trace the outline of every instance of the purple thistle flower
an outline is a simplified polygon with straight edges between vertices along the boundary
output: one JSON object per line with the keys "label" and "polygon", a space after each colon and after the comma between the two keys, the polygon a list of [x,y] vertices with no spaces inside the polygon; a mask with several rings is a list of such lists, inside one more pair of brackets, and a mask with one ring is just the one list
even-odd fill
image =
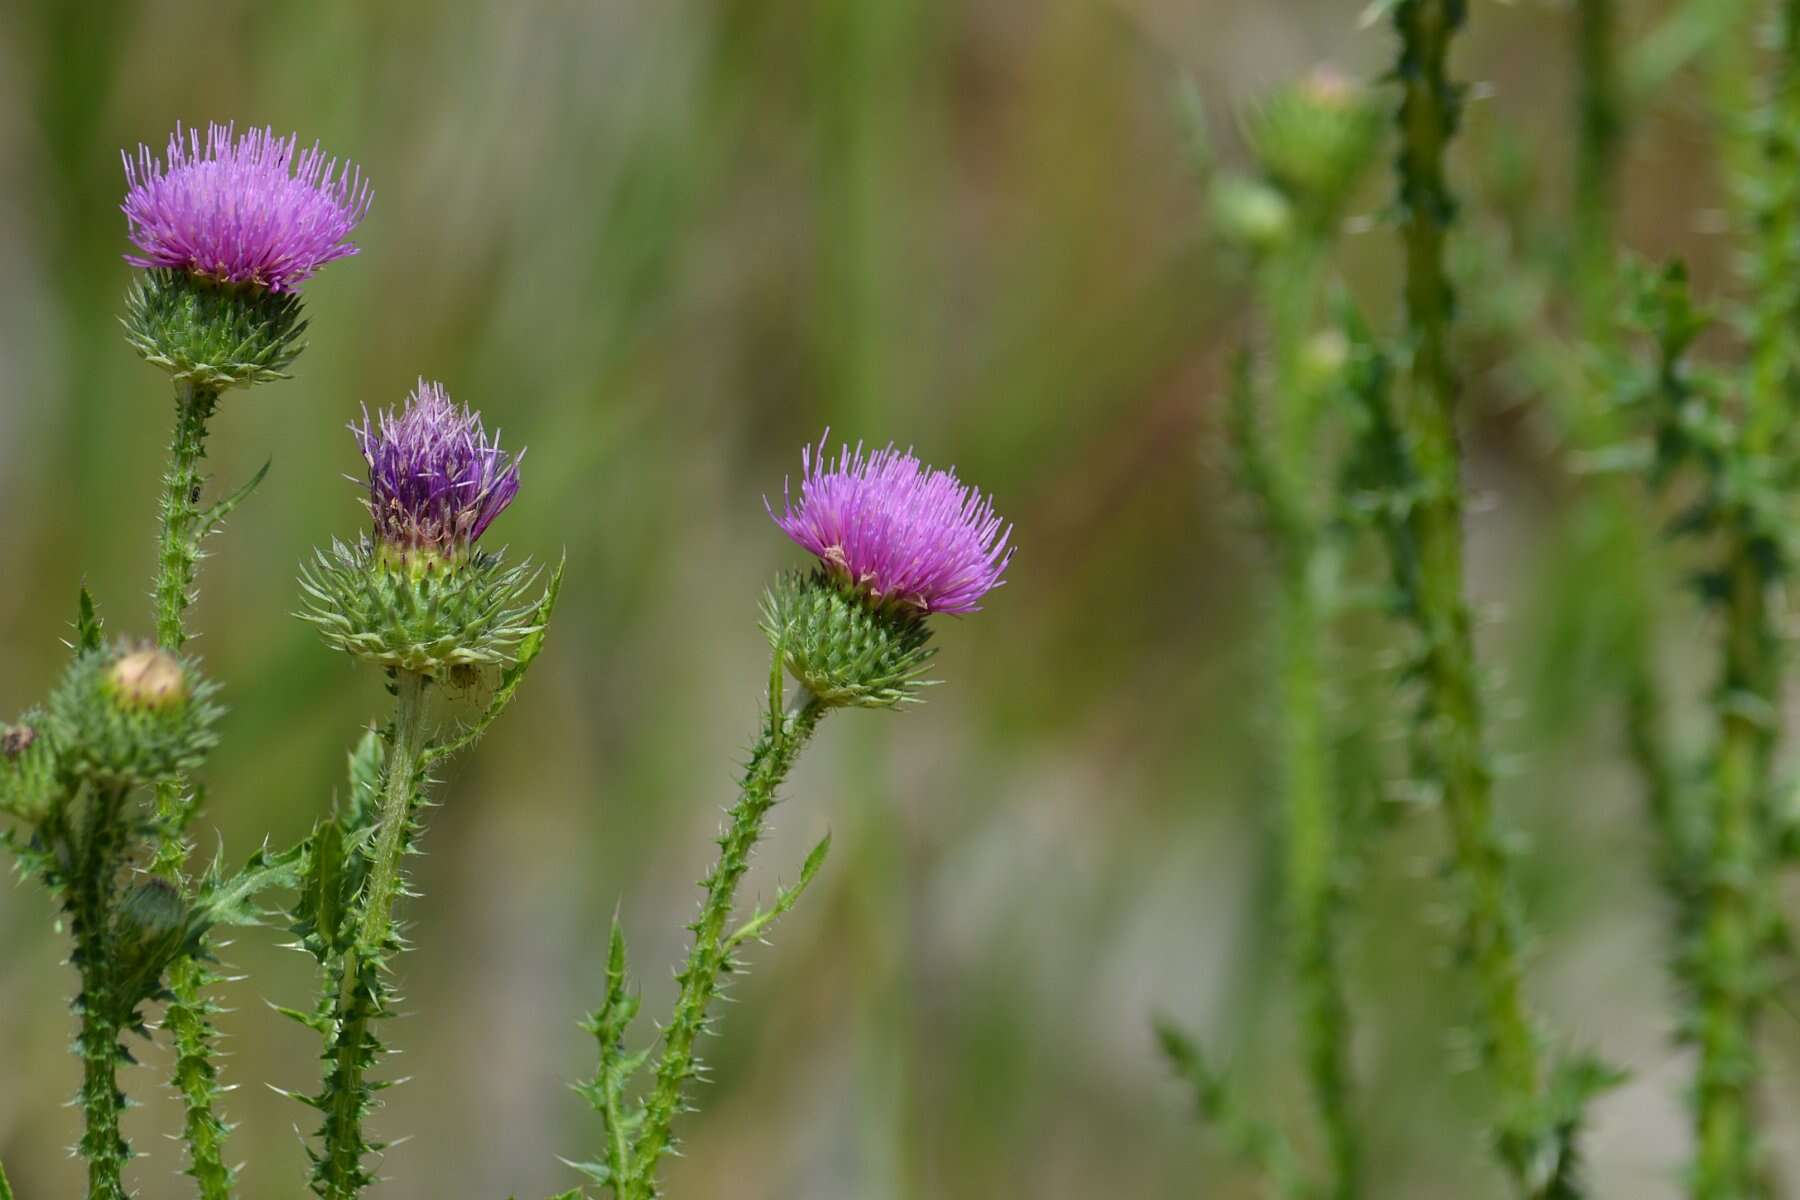
{"label": "purple thistle flower", "polygon": [[519,457],[506,453],[486,433],[478,413],[453,404],[441,384],[421,380],[398,415],[391,409],[372,421],[365,408],[363,424],[350,426],[368,466],[367,503],[381,548],[410,563],[420,556],[461,561],[467,557],[476,541],[516,496],[520,486]]}
{"label": "purple thistle flower", "polygon": [[803,474],[798,505],[784,485],[784,513],[776,515],[765,497],[771,517],[791,539],[821,559],[832,574],[856,586],[878,603],[904,605],[922,613],[967,613],[979,610],[982,596],[999,585],[1011,558],[1011,527],[995,514],[992,501],[959,482],[953,471],[934,470],[892,446],[865,456],[861,445],[842,448],[835,463],[826,460],[824,437],[816,448],[803,449]]}
{"label": "purple thistle flower", "polygon": [[297,134],[282,140],[265,128],[234,136],[235,125],[212,124],[203,147],[198,130],[177,128],[168,144],[166,162],[154,159],[149,148],[140,144],[136,158],[123,154],[128,190],[121,207],[128,220],[130,239],[142,253],[125,259],[140,268],[173,268],[223,282],[254,285],[275,292],[292,292],[327,263],[357,253],[357,246],[344,240],[368,211],[372,192],[355,166],[326,158],[317,143],[296,155]]}

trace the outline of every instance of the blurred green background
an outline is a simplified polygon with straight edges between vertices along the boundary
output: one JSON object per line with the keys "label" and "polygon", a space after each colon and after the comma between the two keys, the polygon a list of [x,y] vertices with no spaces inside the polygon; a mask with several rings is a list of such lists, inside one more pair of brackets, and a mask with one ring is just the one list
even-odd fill
{"label": "blurred green background", "polygon": [[[905,715],[847,713],[828,722],[790,789],[751,881],[766,896],[826,829],[837,839],[823,878],[739,982],[708,1052],[717,1072],[667,1177],[673,1197],[1240,1197],[1256,1189],[1201,1128],[1153,1050],[1148,1017],[1163,1010],[1198,1030],[1259,1114],[1307,1129],[1290,1030],[1275,881],[1265,563],[1231,478],[1216,419],[1225,363],[1247,333],[1243,279],[1212,242],[1179,85],[1190,81],[1222,158],[1241,159],[1234,113],[1321,61],[1373,79],[1392,46],[1347,0],[566,0],[516,4],[17,1],[0,14],[0,714],[31,705],[57,676],[77,586],[86,581],[115,631],[144,630],[168,384],[126,350],[115,323],[127,277],[118,150],[209,119],[294,129],[359,162],[376,187],[361,254],[308,285],[312,345],[290,381],[227,397],[209,463],[223,483],[275,464],[205,564],[197,644],[231,704],[202,827],[231,860],[299,838],[342,785],[344,752],[382,701],[378,679],[326,651],[291,614],[294,567],[311,546],[360,525],[349,420],[432,376],[529,450],[523,496],[492,536],[542,561],[568,551],[570,577],[549,649],[513,711],[479,751],[452,765],[430,821],[391,1071],[412,1081],[387,1093],[383,1198],[537,1196],[572,1185],[598,1129],[566,1084],[592,1070],[576,1017],[599,998],[608,918],[621,913],[651,1015],[661,1011],[768,671],[755,608],[763,582],[800,558],[762,512],[814,439],[896,441],[993,492],[1021,547],[1009,583],[976,618],[947,623],[931,702]],[[1474,571],[1508,750],[1526,750],[1505,790],[1508,818],[1534,839],[1524,883],[1541,938],[1533,984],[1560,1029],[1635,1071],[1598,1109],[1590,1156],[1599,1196],[1674,1196],[1685,1143],[1685,1056],[1669,1046],[1662,927],[1642,824],[1582,621],[1605,577],[1565,556],[1570,490],[1500,349],[1471,336],[1462,368],[1471,385]],[[1350,951],[1361,1097],[1382,1197],[1497,1197],[1440,911],[1438,822],[1404,820],[1370,864]],[[1455,161],[1459,183],[1502,205],[1469,228],[1528,245],[1564,220],[1572,107],[1565,8],[1477,2],[1459,73],[1486,83]],[[41,888],[0,888],[0,1149],[21,1200],[78,1195],[66,949]],[[268,1008],[310,1000],[313,963],[261,929],[231,947],[228,1080],[246,1197],[300,1197],[311,1112],[269,1089],[313,1086],[317,1042]],[[1688,254],[1709,281],[1726,260],[1704,85],[1682,76],[1643,114],[1628,164],[1627,232],[1641,251]],[[179,1197],[178,1105],[150,1069],[128,1072],[140,1196]],[[1385,172],[1375,173],[1345,262],[1384,320],[1396,287]],[[1698,689],[1698,617],[1677,606],[1672,667]],[[1796,1096],[1795,1022],[1778,1014],[1772,1093]],[[1627,29],[1647,27],[1665,5],[1625,4]]]}

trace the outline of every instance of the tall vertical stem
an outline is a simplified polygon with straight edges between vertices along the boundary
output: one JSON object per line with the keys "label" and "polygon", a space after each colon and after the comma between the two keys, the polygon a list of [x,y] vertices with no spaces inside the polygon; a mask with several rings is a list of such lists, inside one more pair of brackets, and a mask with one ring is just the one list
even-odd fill
{"label": "tall vertical stem", "polygon": [[114,787],[91,793],[86,819],[72,848],[74,867],[67,903],[75,946],[74,961],[80,973],[82,989],[76,1005],[80,1018],[76,1049],[83,1062],[83,1080],[79,1098],[86,1126],[79,1148],[88,1165],[88,1200],[125,1200],[121,1168],[132,1154],[120,1131],[119,1119],[126,1102],[116,1080],[117,1067],[124,1054],[120,1044],[122,1014],[112,975],[114,964],[111,921],[122,849],[119,815],[127,789]]}
{"label": "tall vertical stem", "polygon": [[[158,645],[179,652],[188,637],[184,618],[193,593],[199,556],[202,474],[207,427],[220,393],[182,381],[175,384],[175,417],[161,515],[157,576],[153,592]],[[228,1128],[215,1109],[218,1087],[211,1005],[203,993],[214,974],[201,960],[183,955],[167,969],[171,999],[164,1022],[175,1040],[176,1058],[171,1077],[184,1102],[184,1139],[189,1155],[188,1174],[196,1180],[200,1200],[228,1200],[234,1173],[224,1164],[223,1145]],[[152,871],[178,882],[188,847],[183,832],[194,796],[184,780],[160,784],[156,790],[157,847]]]}
{"label": "tall vertical stem", "polygon": [[1700,1059],[1696,1093],[1696,1161],[1693,1192],[1697,1200],[1748,1200],[1765,1194],[1758,1182],[1754,1095],[1758,1074],[1755,1034],[1770,940],[1767,854],[1759,825],[1759,808],[1765,802],[1772,745],[1771,658],[1775,648],[1768,621],[1767,581],[1742,542],[1733,548],[1726,612],[1725,676],[1720,685],[1721,736],[1714,780],[1698,977]]}
{"label": "tall vertical stem", "polygon": [[178,651],[187,639],[183,616],[191,600],[199,555],[199,496],[203,481],[199,466],[204,457],[207,427],[220,393],[182,380],[175,385],[176,411],[162,509],[162,524],[154,595],[158,645]]}
{"label": "tall vertical stem", "polygon": [[392,743],[389,750],[379,829],[357,945],[366,955],[379,955],[386,946],[392,927],[392,908],[400,881],[401,865],[418,790],[418,775],[424,750],[424,698],[428,677],[414,671],[395,671],[395,702]]}
{"label": "tall vertical stem", "polygon": [[663,1034],[663,1046],[654,1084],[644,1106],[644,1115],[632,1176],[616,1189],[620,1200],[652,1200],[659,1194],[655,1176],[661,1159],[673,1148],[672,1121],[681,1109],[683,1087],[699,1070],[694,1051],[696,1040],[706,1027],[709,1006],[717,994],[720,976],[728,968],[728,938],[737,889],[763,831],[765,818],[777,799],[780,786],[826,710],[817,697],[810,696],[792,713],[771,706],[768,725],[753,748],[738,800],[729,811],[717,862],[703,883],[706,894],[698,918],[691,927],[695,938],[685,965],[678,975],[679,992],[670,1024]]}
{"label": "tall vertical stem", "polygon": [[1338,950],[1339,889],[1343,836],[1342,793],[1334,766],[1325,662],[1334,549],[1328,543],[1321,490],[1320,395],[1301,364],[1312,331],[1326,258],[1325,241],[1309,231],[1278,251],[1262,272],[1272,324],[1274,453],[1266,500],[1280,563],[1280,722],[1285,824],[1285,904],[1293,972],[1299,988],[1304,1061],[1312,1098],[1323,1127],[1330,1163],[1324,1195],[1333,1200],[1353,1200],[1360,1192],[1360,1145],[1351,1111],[1347,1007]]}
{"label": "tall vertical stem", "polygon": [[1402,144],[1399,165],[1406,268],[1405,305],[1410,334],[1411,376],[1401,411],[1424,489],[1408,518],[1419,553],[1418,599],[1433,767],[1440,783],[1465,910],[1467,950],[1480,995],[1482,1054],[1498,1094],[1498,1151],[1521,1194],[1531,1196],[1540,1185],[1546,1125],[1544,1110],[1545,1073],[1537,1029],[1523,992],[1522,929],[1506,850],[1498,831],[1491,770],[1486,753],[1483,708],[1468,605],[1465,597],[1461,461],[1456,419],[1458,386],[1448,356],[1453,297],[1444,262],[1445,235],[1456,210],[1445,176],[1445,149],[1456,128],[1461,96],[1448,77],[1447,60],[1453,35],[1465,18],[1464,0],[1403,0],[1394,11],[1402,45],[1397,74],[1404,91],[1399,116]]}
{"label": "tall vertical stem", "polygon": [[1576,32],[1577,152],[1574,175],[1573,278],[1584,336],[1588,341],[1607,340],[1617,324],[1615,220],[1625,122],[1618,57],[1616,0],[1577,0],[1575,8]]}
{"label": "tall vertical stem", "polygon": [[422,674],[404,670],[394,672],[395,708],[372,864],[357,931],[338,964],[328,964],[327,979],[338,995],[326,1047],[326,1077],[317,1105],[323,1113],[322,1150],[315,1158],[314,1191],[327,1200],[353,1200],[372,1180],[362,1163],[371,1146],[362,1134],[362,1122],[372,1104],[367,1075],[380,1049],[371,1024],[385,1014],[389,1001],[381,974],[384,956],[392,944],[392,910],[402,882],[402,861],[409,845],[425,747],[425,694],[429,680]]}
{"label": "tall vertical stem", "polygon": [[1781,536],[1760,512],[1781,500],[1796,445],[1791,431],[1800,396],[1800,258],[1800,218],[1793,210],[1800,196],[1800,0],[1776,0],[1772,7],[1778,36],[1758,120],[1756,154],[1744,157],[1752,232],[1749,364],[1744,395],[1743,465],[1747,477],[1774,493],[1759,507],[1754,497],[1735,508],[1725,567],[1725,655],[1716,703],[1720,724],[1707,834],[1707,859],[1696,976],[1699,1005],[1694,1193],[1698,1200],[1754,1200],[1772,1193],[1761,1163],[1756,1095],[1760,1075],[1756,1036],[1782,934],[1775,884],[1774,756],[1781,720],[1785,641],[1770,590],[1784,567]]}

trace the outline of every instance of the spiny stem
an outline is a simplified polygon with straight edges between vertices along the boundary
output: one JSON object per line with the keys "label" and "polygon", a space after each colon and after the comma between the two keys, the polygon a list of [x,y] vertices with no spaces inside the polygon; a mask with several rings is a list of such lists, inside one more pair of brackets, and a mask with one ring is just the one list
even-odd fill
{"label": "spiny stem", "polygon": [[[1756,1036],[1782,931],[1775,885],[1773,763],[1780,724],[1784,671],[1781,619],[1770,594],[1784,566],[1779,533],[1770,533],[1753,499],[1733,508],[1726,564],[1724,663],[1716,704],[1720,722],[1709,822],[1696,986],[1699,1004],[1694,1193],[1698,1200],[1754,1200],[1773,1191],[1763,1172],[1756,1095],[1760,1073]],[[1759,119],[1757,154],[1745,162],[1755,235],[1750,262],[1750,360],[1746,379],[1742,452],[1745,475],[1771,491],[1783,485],[1772,477],[1776,463],[1792,451],[1791,429],[1800,397],[1800,338],[1793,330],[1800,308],[1800,220],[1792,211],[1800,193],[1800,0],[1780,0],[1775,6],[1778,42]]]}
{"label": "spiny stem", "polygon": [[1726,673],[1721,685],[1722,728],[1714,784],[1699,972],[1699,1063],[1696,1102],[1697,1155],[1694,1182],[1696,1200],[1747,1200],[1765,1194],[1759,1183],[1754,1094],[1758,1071],[1754,1039],[1770,940],[1767,854],[1759,825],[1759,808],[1764,803],[1773,739],[1772,657],[1775,647],[1767,609],[1767,583],[1745,545],[1734,546],[1726,611]]}
{"label": "spiny stem", "polygon": [[1336,945],[1343,810],[1333,767],[1324,661],[1330,615],[1327,576],[1335,552],[1326,542],[1325,513],[1317,483],[1321,458],[1319,389],[1307,382],[1302,362],[1316,309],[1327,248],[1313,236],[1301,236],[1267,263],[1262,275],[1272,322],[1273,387],[1270,398],[1274,455],[1263,498],[1280,563],[1280,710],[1286,845],[1285,884],[1293,969],[1299,986],[1304,1059],[1314,1104],[1324,1127],[1331,1166],[1324,1194],[1336,1200],[1352,1200],[1360,1193],[1360,1145],[1350,1107],[1350,1074],[1347,1043],[1348,1015]]}
{"label": "spiny stem", "polygon": [[83,986],[76,1005],[81,1019],[76,1048],[83,1062],[83,1082],[79,1098],[86,1126],[79,1148],[88,1165],[88,1200],[125,1200],[121,1167],[132,1154],[120,1131],[119,1118],[126,1102],[116,1080],[117,1065],[126,1056],[120,1044],[121,1016],[112,978],[114,955],[111,921],[122,849],[119,813],[127,794],[124,788],[110,788],[92,795],[78,845],[72,845],[75,868],[68,901],[75,947],[74,958]]}
{"label": "spiny stem", "polygon": [[176,384],[176,416],[165,483],[157,580],[154,591],[158,643],[165,648],[178,651],[187,639],[183,616],[192,598],[201,538],[199,496],[203,482],[199,464],[204,457],[207,426],[219,397],[219,392],[183,381]]}
{"label": "spiny stem", "polygon": [[394,673],[395,693],[393,739],[389,752],[381,814],[374,859],[356,947],[367,956],[379,956],[386,947],[392,927],[392,908],[400,881],[401,865],[417,790],[417,777],[424,751],[424,696],[428,678],[416,672],[399,670]]}
{"label": "spiny stem", "polygon": [[[200,472],[209,421],[218,400],[218,392],[180,381],[176,386],[175,422],[165,483],[157,581],[154,590],[158,644],[178,652],[188,638],[184,617],[193,593],[201,538],[199,499],[203,482]],[[222,1147],[229,1128],[214,1109],[218,1094],[215,1033],[204,991],[213,974],[192,957],[181,957],[168,968],[171,999],[164,1022],[174,1035],[177,1050],[172,1079],[184,1099],[184,1139],[189,1157],[188,1173],[196,1180],[201,1200],[229,1200],[233,1174],[224,1164]],[[177,883],[189,847],[183,835],[195,801],[185,781],[169,781],[156,787],[156,825],[158,841],[152,872]]]}
{"label": "spiny stem", "polygon": [[408,846],[425,747],[425,694],[429,678],[414,671],[394,672],[395,708],[372,871],[362,899],[362,912],[356,934],[337,965],[327,968],[327,980],[336,995],[336,1009],[329,1029],[326,1059],[329,1065],[319,1104],[326,1116],[321,1131],[323,1150],[315,1162],[314,1191],[327,1200],[353,1200],[372,1181],[361,1160],[373,1146],[363,1137],[362,1122],[370,1106],[370,1088],[365,1078],[381,1048],[370,1026],[387,1011],[387,989],[381,975],[383,958],[393,944],[392,910],[402,882],[401,863]]}
{"label": "spiny stem", "polygon": [[[679,992],[671,1022],[665,1032],[654,1085],[644,1105],[644,1123],[636,1148],[632,1174],[617,1190],[619,1200],[652,1200],[657,1194],[656,1173],[661,1159],[673,1147],[672,1122],[681,1109],[684,1084],[700,1072],[694,1051],[695,1042],[708,1025],[707,1011],[718,990],[720,975],[730,969],[728,937],[736,892],[763,831],[763,823],[790,768],[826,710],[817,698],[809,695],[791,715],[772,704],[767,726],[753,749],[738,800],[728,814],[717,862],[703,883],[706,893],[699,917],[691,927],[695,937],[686,964],[678,976]],[[774,670],[779,671],[781,658],[777,651]]]}
{"label": "spiny stem", "polygon": [[1425,490],[1408,517],[1419,550],[1418,581],[1428,715],[1435,734],[1431,749],[1466,907],[1466,938],[1481,1001],[1483,1055],[1498,1091],[1498,1152],[1522,1195],[1531,1195],[1538,1185],[1545,1140],[1545,1072],[1536,1025],[1524,997],[1521,946],[1523,935],[1506,851],[1497,829],[1492,776],[1486,753],[1483,708],[1464,583],[1460,445],[1456,425],[1457,384],[1448,355],[1453,297],[1444,261],[1445,237],[1455,209],[1445,176],[1445,150],[1457,124],[1460,96],[1447,74],[1451,38],[1466,16],[1463,0],[1403,0],[1394,11],[1402,48],[1397,75],[1402,85],[1400,178],[1406,260],[1405,305],[1411,336],[1411,382],[1401,410]]}
{"label": "spiny stem", "polygon": [[1615,220],[1625,125],[1622,79],[1618,61],[1616,0],[1576,0],[1577,154],[1575,168],[1573,275],[1583,331],[1590,343],[1608,339],[1616,324],[1616,277]]}

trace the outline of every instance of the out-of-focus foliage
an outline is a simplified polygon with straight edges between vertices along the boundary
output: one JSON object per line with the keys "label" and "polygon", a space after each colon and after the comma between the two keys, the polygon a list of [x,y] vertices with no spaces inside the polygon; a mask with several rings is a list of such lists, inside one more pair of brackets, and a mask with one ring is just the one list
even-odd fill
{"label": "out-of-focus foliage", "polygon": [[[343,789],[342,757],[381,690],[294,619],[296,568],[310,547],[361,528],[348,423],[431,373],[532,452],[505,532],[519,558],[569,554],[556,636],[509,719],[451,773],[426,843],[403,986],[419,1014],[386,1030],[414,1083],[386,1092],[386,1197],[547,1195],[577,1181],[557,1160],[593,1144],[592,1112],[564,1086],[591,1073],[592,1040],[574,1022],[607,996],[610,915],[619,911],[650,1012],[667,1011],[688,920],[768,667],[757,601],[776,571],[802,562],[762,511],[817,434],[910,446],[989,491],[1019,530],[1020,558],[980,619],[943,625],[930,702],[902,717],[828,722],[790,788],[747,886],[765,897],[828,829],[833,857],[725,1011],[704,1103],[666,1177],[673,1196],[1251,1196],[1254,1184],[1197,1125],[1146,1029],[1152,1009],[1179,1015],[1272,1120],[1302,1105],[1275,906],[1269,566],[1229,472],[1221,427],[1229,357],[1246,330],[1241,278],[1212,237],[1197,150],[1242,165],[1240,113],[1321,61],[1372,79],[1392,47],[1330,0],[815,0],[811,3],[266,4],[32,0],[0,8],[0,705],[10,715],[50,688],[78,586],[90,586],[113,633],[146,632],[155,497],[170,412],[167,378],[126,346],[122,149],[213,118],[298,130],[363,164],[377,190],[360,256],[308,284],[309,348],[291,379],[222,400],[206,466],[228,484],[275,465],[212,543],[192,646],[228,704],[205,812],[233,860],[302,838]],[[1595,1195],[1672,1196],[1684,1151],[1683,1058],[1670,1048],[1654,848],[1606,694],[1604,566],[1580,559],[1576,491],[1545,416],[1547,374],[1508,332],[1543,309],[1566,237],[1577,104],[1570,23],[1560,6],[1476,2],[1456,73],[1479,83],[1451,163],[1474,246],[1510,263],[1466,296],[1458,363],[1469,401],[1472,577],[1495,682],[1497,748],[1531,747],[1498,788],[1508,824],[1532,838],[1520,881],[1535,931],[1534,998],[1556,1026],[1635,1074],[1597,1105],[1587,1151]],[[1370,856],[1345,954],[1369,1170],[1385,1197],[1498,1196],[1439,910],[1437,823],[1405,820]],[[1637,105],[1624,179],[1623,239],[1650,258],[1687,257],[1700,293],[1728,281],[1712,101],[1733,88],[1730,70],[1669,72],[1719,9],[1622,3]],[[21,1081],[68,1080],[70,969],[39,890],[0,889],[0,1156],[23,1200],[76,1194],[75,1114]],[[226,954],[255,981],[228,992],[226,1082],[311,1086],[318,1041],[264,1004],[309,994],[312,962],[251,929]],[[306,1170],[291,1100],[248,1086],[227,1097],[245,1195],[281,1195]],[[1357,194],[1345,266],[1363,304],[1390,316],[1399,285],[1385,179]],[[159,1135],[180,1128],[181,1105],[148,1070],[124,1073],[145,1200],[189,1193]],[[1691,697],[1705,684],[1697,609],[1670,599],[1668,669]],[[1792,1023],[1772,1022],[1768,1087],[1777,1100],[1798,1086]],[[1675,737],[1700,735],[1692,705],[1673,713]]]}

